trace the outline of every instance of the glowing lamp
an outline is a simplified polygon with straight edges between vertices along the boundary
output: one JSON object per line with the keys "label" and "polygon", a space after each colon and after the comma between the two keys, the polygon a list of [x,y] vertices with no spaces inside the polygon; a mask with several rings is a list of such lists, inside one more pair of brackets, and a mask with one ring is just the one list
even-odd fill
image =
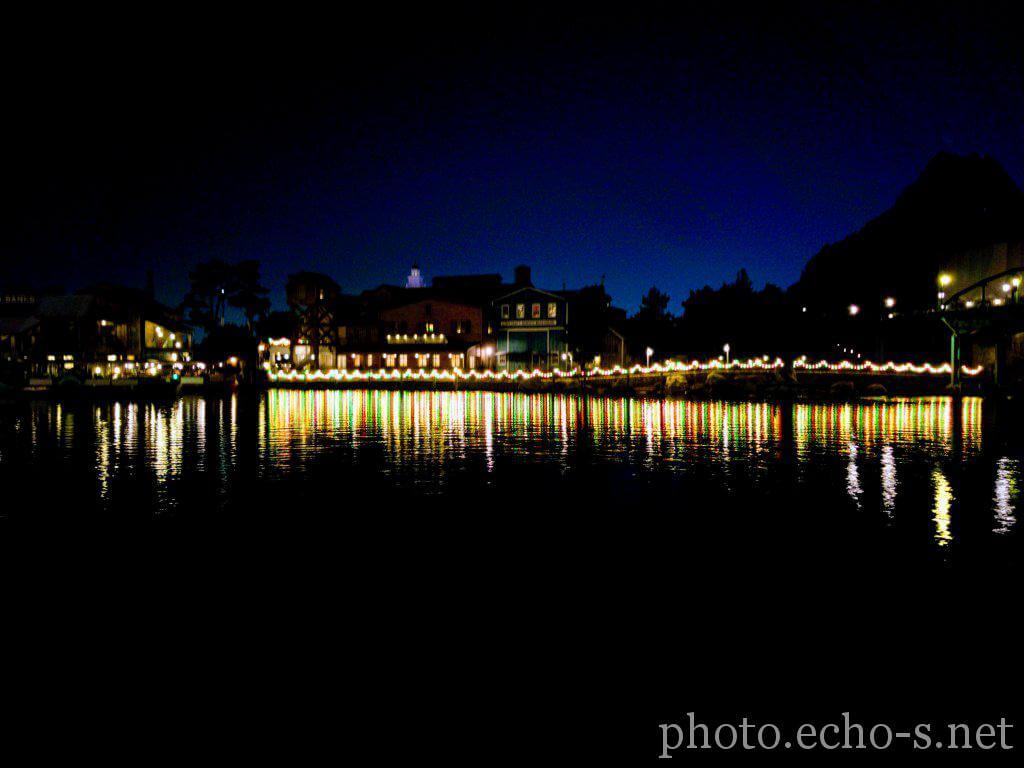
{"label": "glowing lamp", "polygon": [[946,287],[950,285],[953,281],[952,275],[948,273],[941,273],[938,278],[939,285]]}
{"label": "glowing lamp", "polygon": [[884,303],[887,308],[893,308],[896,302],[895,298],[891,297],[886,297]]}
{"label": "glowing lamp", "polygon": [[855,304],[851,304],[848,308],[849,316],[856,316],[860,310],[859,306]]}

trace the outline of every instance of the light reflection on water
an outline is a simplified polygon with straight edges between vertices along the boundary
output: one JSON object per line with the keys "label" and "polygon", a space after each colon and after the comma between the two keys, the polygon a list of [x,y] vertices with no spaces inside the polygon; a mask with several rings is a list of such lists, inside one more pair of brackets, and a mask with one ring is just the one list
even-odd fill
{"label": "light reflection on water", "polygon": [[[112,402],[79,407],[39,402],[14,416],[1,414],[0,470],[14,467],[18,448],[35,461],[59,466],[88,450],[99,508],[111,504],[118,484],[131,480],[152,491],[154,514],[176,511],[190,479],[206,476],[216,504],[231,498],[233,485],[304,478],[311,465],[327,457],[405,489],[443,495],[455,476],[479,477],[482,484],[497,483],[509,467],[571,473],[585,466],[629,470],[621,482],[641,482],[647,477],[673,475],[720,488],[757,487],[788,471],[797,485],[837,481],[821,493],[835,493],[860,514],[876,513],[891,524],[926,513],[934,545],[943,548],[954,542],[966,507],[989,514],[988,531],[1004,536],[1015,532],[1022,467],[1018,456],[982,457],[982,403],[980,399],[922,398],[858,403],[800,404],[578,397],[574,395],[474,392],[413,392],[341,390],[272,390],[246,404],[237,397],[210,399],[186,397],[169,404]],[[962,484],[983,474],[984,495],[966,496]],[[824,511],[834,500],[822,498]]]}

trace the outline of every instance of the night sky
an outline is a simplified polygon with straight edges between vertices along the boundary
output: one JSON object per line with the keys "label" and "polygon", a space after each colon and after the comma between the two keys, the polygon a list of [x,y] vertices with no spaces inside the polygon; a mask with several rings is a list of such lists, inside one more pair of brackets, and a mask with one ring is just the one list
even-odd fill
{"label": "night sky", "polygon": [[780,6],[763,11],[634,13],[630,17],[554,15],[507,6],[507,15],[408,16],[398,5],[375,17],[263,17],[216,17],[181,6],[160,17],[89,16],[12,24],[3,53],[8,224],[0,231],[0,286],[61,284],[70,290],[103,278],[142,286],[148,266],[155,270],[160,298],[176,305],[186,288],[187,269],[202,258],[259,259],[278,307],[287,273],[301,269],[325,271],[350,292],[403,279],[414,261],[426,275],[510,271],[518,263],[531,264],[536,284],[554,288],[597,282],[603,277],[616,303],[632,310],[652,283],[671,294],[674,309],[691,288],[723,282],[745,266],[756,283],[792,284],[810,255],[886,209],[938,150],[993,154],[1018,182],[1024,180],[1024,84],[1019,28],[1001,9],[974,4],[925,14],[887,10],[881,4]]}

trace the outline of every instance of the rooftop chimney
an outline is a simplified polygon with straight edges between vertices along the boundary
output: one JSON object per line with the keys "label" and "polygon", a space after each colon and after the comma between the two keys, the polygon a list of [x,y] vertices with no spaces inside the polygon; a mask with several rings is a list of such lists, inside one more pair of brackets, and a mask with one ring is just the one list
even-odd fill
{"label": "rooftop chimney", "polygon": [[531,272],[531,268],[525,265],[521,265],[514,268],[514,283],[516,287],[532,287]]}

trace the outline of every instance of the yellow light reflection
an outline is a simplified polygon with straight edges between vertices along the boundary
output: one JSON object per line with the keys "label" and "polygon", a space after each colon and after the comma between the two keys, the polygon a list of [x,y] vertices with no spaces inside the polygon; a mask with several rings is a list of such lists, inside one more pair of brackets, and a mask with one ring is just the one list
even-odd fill
{"label": "yellow light reflection", "polygon": [[939,547],[947,546],[952,540],[952,535],[950,531],[951,519],[951,507],[954,497],[952,489],[945,475],[939,466],[935,466],[932,475],[935,495],[933,513],[935,528],[934,538]]}

